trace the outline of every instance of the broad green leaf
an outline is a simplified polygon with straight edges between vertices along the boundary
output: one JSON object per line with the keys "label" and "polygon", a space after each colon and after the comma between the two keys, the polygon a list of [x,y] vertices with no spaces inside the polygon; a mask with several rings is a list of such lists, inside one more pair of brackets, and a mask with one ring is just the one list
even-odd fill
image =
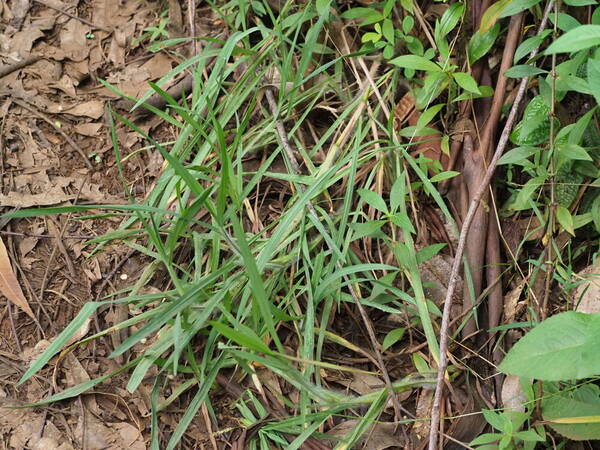
{"label": "broad green leaf", "polygon": [[401,129],[398,134],[402,137],[410,138],[424,136],[431,136],[432,138],[437,135],[439,135],[439,130],[428,127],[420,128],[416,126],[409,126]]}
{"label": "broad green leaf", "polygon": [[436,38],[443,38],[455,28],[462,16],[464,12],[465,6],[463,3],[458,2],[454,3],[445,11],[440,20],[438,26],[436,26]]}
{"label": "broad green leaf", "polygon": [[502,431],[506,431],[508,425],[510,425],[510,421],[503,415],[499,413],[484,409],[483,408],[482,412],[486,420],[491,426],[497,430]]}
{"label": "broad green leaf", "polygon": [[509,78],[522,78],[531,77],[543,73],[547,73],[547,71],[530,65],[524,64],[526,65],[517,65],[512,67],[505,72],[504,71],[504,75]]}
{"label": "broad green leaf", "polygon": [[437,64],[421,56],[413,55],[404,55],[394,58],[388,62],[399,67],[404,68],[416,70],[420,70],[432,72],[440,72],[442,71],[441,67]]}
{"label": "broad green leaf", "polygon": [[572,311],[568,311],[553,316],[538,325],[516,343],[499,366],[502,372],[523,377],[552,381],[586,378],[600,374],[600,354],[598,350],[600,346],[600,314],[586,314]]}
{"label": "broad green leaf", "polygon": [[600,25],[582,25],[567,32],[556,40],[546,49],[545,54],[566,53],[570,53],[589,48],[600,44]]}
{"label": "broad green leaf", "polygon": [[556,82],[556,88],[557,92],[566,93],[570,91],[581,93],[587,95],[591,95],[591,90],[590,92],[589,86],[586,80],[582,78],[570,75],[565,76],[561,76],[557,77]]}
{"label": "broad green leaf", "polygon": [[524,57],[528,56],[528,55],[544,41],[544,39],[552,33],[552,30],[548,29],[537,35],[527,39],[520,44],[517,48],[515,52],[513,63],[515,64]]}
{"label": "broad green leaf", "polygon": [[439,253],[440,250],[444,248],[448,244],[444,243],[436,243],[438,244],[433,244],[423,248],[419,250],[416,256],[417,264],[420,264],[430,259]]}
{"label": "broad green leaf", "polygon": [[414,19],[409,15],[408,15],[403,19],[402,24],[402,30],[404,34],[408,34],[412,31],[414,24]]}
{"label": "broad green leaf", "polygon": [[385,351],[397,342],[401,340],[404,334],[406,329],[401,327],[402,328],[397,328],[389,332],[384,339],[382,345],[382,351]]}
{"label": "broad green leaf", "polygon": [[395,4],[395,0],[386,0],[384,5],[383,12],[383,16],[387,18],[391,15],[390,14],[392,11]]}
{"label": "broad green leaf", "polygon": [[384,19],[383,15],[380,12],[373,8],[369,8],[357,7],[344,12],[341,16],[342,18],[353,19],[362,19],[361,26],[369,25],[375,23],[379,22]]}
{"label": "broad green leaf", "polygon": [[452,75],[457,84],[465,90],[472,93],[480,95],[481,93],[476,82],[473,77],[469,74],[464,72],[453,72]]}
{"label": "broad green leaf", "polygon": [[550,130],[550,107],[541,95],[538,95],[529,102],[524,111],[522,120],[516,125],[510,136],[510,141],[517,145],[522,145],[535,146],[545,141],[549,138]]}
{"label": "broad green leaf", "polygon": [[567,143],[559,146],[558,148],[558,152],[561,159],[568,160],[593,161],[592,157],[588,153],[584,148],[579,145],[575,144],[571,144]]}
{"label": "broad green leaf", "polygon": [[378,232],[381,228],[387,221],[381,220],[372,220],[367,222],[361,223],[355,223],[349,224],[353,231],[352,238],[350,239],[355,240],[360,239],[367,236],[371,236]]}
{"label": "broad green leaf", "polygon": [[411,233],[416,233],[416,232],[409,218],[405,212],[397,212],[389,216],[392,223],[401,228]]}
{"label": "broad green leaf", "polygon": [[433,105],[429,107],[421,113],[417,122],[416,128],[421,129],[428,125],[432,121],[435,116],[445,105],[443,104],[436,104],[438,105]]}
{"label": "broad green leaf", "polygon": [[389,193],[391,211],[395,212],[398,208],[405,200],[403,195],[404,189],[405,180],[399,176],[391,187],[390,194]]}
{"label": "broad green leaf", "polygon": [[[597,196],[592,203],[590,211],[590,214],[594,223],[594,225],[596,229],[596,231],[600,233],[600,196]],[[596,185],[600,185],[600,180],[596,180]]]}
{"label": "broad green leaf", "polygon": [[498,161],[498,165],[511,164],[515,164],[524,161],[532,155],[537,153],[541,151],[541,148],[537,147],[527,146],[522,146],[510,150],[502,155],[502,156]]}
{"label": "broad green leaf", "polygon": [[454,171],[447,171],[436,174],[430,180],[432,183],[441,181],[452,178],[458,175],[460,175],[460,172]]}
{"label": "broad green leaf", "polygon": [[329,11],[331,0],[316,0],[316,8],[319,15],[322,16],[330,13],[329,12]]}
{"label": "broad green leaf", "polygon": [[386,40],[392,44],[394,44],[395,40],[394,33],[394,27],[392,21],[389,19],[385,19],[383,22],[382,29],[382,33]]}
{"label": "broad green leaf", "polygon": [[510,209],[517,211],[523,210],[531,208],[531,202],[536,200],[533,197],[534,193],[544,184],[546,180],[546,176],[539,176],[528,180],[518,193],[513,203],[510,204]]}
{"label": "broad green leaf", "polygon": [[413,363],[418,372],[422,375],[431,374],[432,370],[425,359],[418,353],[413,353],[412,356]]}
{"label": "broad green leaf", "polygon": [[[571,16],[567,14],[563,13],[558,13],[557,28],[564,32],[567,32],[582,25],[578,20]],[[552,24],[554,24],[554,14],[550,14],[549,18]]]}
{"label": "broad green leaf", "polygon": [[587,440],[600,439],[600,424],[596,419],[600,414],[600,388],[593,384],[585,384],[581,386],[557,392],[555,386],[545,383],[545,394],[542,401],[542,413],[543,419],[549,422],[549,426],[557,432],[566,437],[573,440]]}
{"label": "broad green leaf", "polygon": [[590,58],[587,63],[587,78],[588,86],[597,103],[600,104],[600,60],[592,58]]}
{"label": "broad green leaf", "polygon": [[[568,134],[568,143],[580,145],[582,142],[583,137],[589,125],[592,118],[596,111],[597,107],[593,107],[590,111],[587,112],[580,118],[577,121],[571,128]],[[600,70],[598,74],[600,77]],[[565,129],[569,126],[562,128]],[[558,135],[557,138],[558,141]]]}
{"label": "broad green leaf", "polygon": [[422,109],[432,102],[446,89],[450,82],[450,79],[446,73],[440,72],[429,72],[425,78],[423,87],[417,91],[416,99],[416,104],[418,108]]}
{"label": "broad green leaf", "polygon": [[535,432],[535,430],[530,429],[528,430],[520,431],[514,434],[514,437],[521,440],[525,441],[534,442],[543,442],[545,439]]}
{"label": "broad green leaf", "polygon": [[537,4],[541,2],[541,0],[513,0],[501,11],[500,18],[508,17],[514,15],[531,8]]}
{"label": "broad green leaf", "polygon": [[488,7],[482,16],[481,21],[479,32],[483,33],[491,29],[496,23],[502,12],[513,0],[499,0]]}
{"label": "broad green leaf", "polygon": [[562,205],[557,205],[556,215],[557,219],[562,228],[569,233],[574,236],[575,235],[573,219],[572,215],[566,207]]}
{"label": "broad green leaf", "polygon": [[473,440],[468,444],[471,446],[478,445],[487,444],[499,441],[502,437],[503,435],[499,433],[484,433]]}
{"label": "broad green leaf", "polygon": [[573,6],[579,6],[596,5],[598,2],[598,0],[563,0],[566,5]]}
{"label": "broad green leaf", "polygon": [[480,30],[475,33],[470,39],[468,46],[468,54],[469,62],[471,65],[488,53],[494,44],[500,32],[501,27],[499,23],[497,23],[487,31],[483,32]]}
{"label": "broad green leaf", "polygon": [[[490,97],[494,95],[494,90],[490,86],[483,85],[479,86],[480,94],[475,94],[468,92],[464,92],[452,100],[454,103],[459,101],[479,98]],[[448,154],[450,152],[445,152]]]}
{"label": "broad green leaf", "polygon": [[404,9],[410,13],[412,13],[413,9],[413,0],[400,0],[400,4],[402,7]]}
{"label": "broad green leaf", "polygon": [[388,213],[388,208],[385,202],[382,197],[378,194],[370,190],[364,189],[358,189],[357,192],[363,201],[369,205],[380,211],[384,213]]}

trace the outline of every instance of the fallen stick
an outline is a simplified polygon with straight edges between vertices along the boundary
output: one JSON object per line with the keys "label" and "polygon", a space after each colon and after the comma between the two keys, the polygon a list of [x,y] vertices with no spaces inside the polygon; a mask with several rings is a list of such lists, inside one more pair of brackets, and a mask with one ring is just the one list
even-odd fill
{"label": "fallen stick", "polygon": [[42,58],[39,56],[31,56],[26,58],[21,61],[8,65],[0,67],[0,78],[8,75],[15,71],[23,68],[29,65],[33,64]]}

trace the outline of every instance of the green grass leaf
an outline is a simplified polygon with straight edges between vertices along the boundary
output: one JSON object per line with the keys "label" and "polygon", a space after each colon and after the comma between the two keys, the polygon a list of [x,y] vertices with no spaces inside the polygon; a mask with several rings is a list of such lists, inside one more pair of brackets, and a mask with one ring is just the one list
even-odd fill
{"label": "green grass leaf", "polygon": [[416,70],[421,70],[431,72],[442,72],[442,68],[437,64],[421,56],[415,55],[404,55],[394,58],[388,62],[399,67],[404,68]]}

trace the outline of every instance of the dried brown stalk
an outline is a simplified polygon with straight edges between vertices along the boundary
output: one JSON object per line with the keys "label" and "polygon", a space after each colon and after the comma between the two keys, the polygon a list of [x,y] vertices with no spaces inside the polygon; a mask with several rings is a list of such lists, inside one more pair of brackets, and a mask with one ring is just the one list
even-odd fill
{"label": "dried brown stalk", "polygon": [[[452,300],[457,283],[469,230],[480,202],[487,190],[495,171],[497,163],[505,148],[528,84],[529,78],[527,77],[522,79],[519,85],[516,97],[500,137],[493,157],[489,164],[482,182],[472,199],[466,216],[463,222],[455,258],[453,264],[449,283],[444,305],[440,335],[440,359],[437,376],[436,388],[432,407],[429,438],[429,450],[435,450],[437,445],[440,417],[440,412],[442,393],[447,363],[448,335]],[[554,0],[550,0],[547,5],[543,18],[538,30],[538,35],[545,29],[550,12],[554,4]],[[538,53],[538,47],[529,54],[531,59]]]}

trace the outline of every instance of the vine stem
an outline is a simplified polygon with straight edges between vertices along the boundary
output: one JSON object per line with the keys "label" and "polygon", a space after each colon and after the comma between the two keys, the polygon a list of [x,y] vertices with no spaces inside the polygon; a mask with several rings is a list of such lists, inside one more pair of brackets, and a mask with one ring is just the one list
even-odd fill
{"label": "vine stem", "polygon": [[[440,332],[440,354],[434,398],[431,413],[431,418],[429,434],[429,450],[436,450],[440,420],[440,408],[447,362],[448,335],[452,300],[456,287],[469,230],[480,202],[490,183],[495,171],[498,161],[506,146],[529,81],[529,77],[525,77],[520,82],[516,97],[500,137],[494,154],[485,173],[485,175],[472,200],[462,226],[455,257],[453,263],[448,287],[445,299]],[[538,32],[538,36],[544,31],[555,0],[550,0],[547,5]],[[529,54],[529,60],[538,54],[538,46]]]}

